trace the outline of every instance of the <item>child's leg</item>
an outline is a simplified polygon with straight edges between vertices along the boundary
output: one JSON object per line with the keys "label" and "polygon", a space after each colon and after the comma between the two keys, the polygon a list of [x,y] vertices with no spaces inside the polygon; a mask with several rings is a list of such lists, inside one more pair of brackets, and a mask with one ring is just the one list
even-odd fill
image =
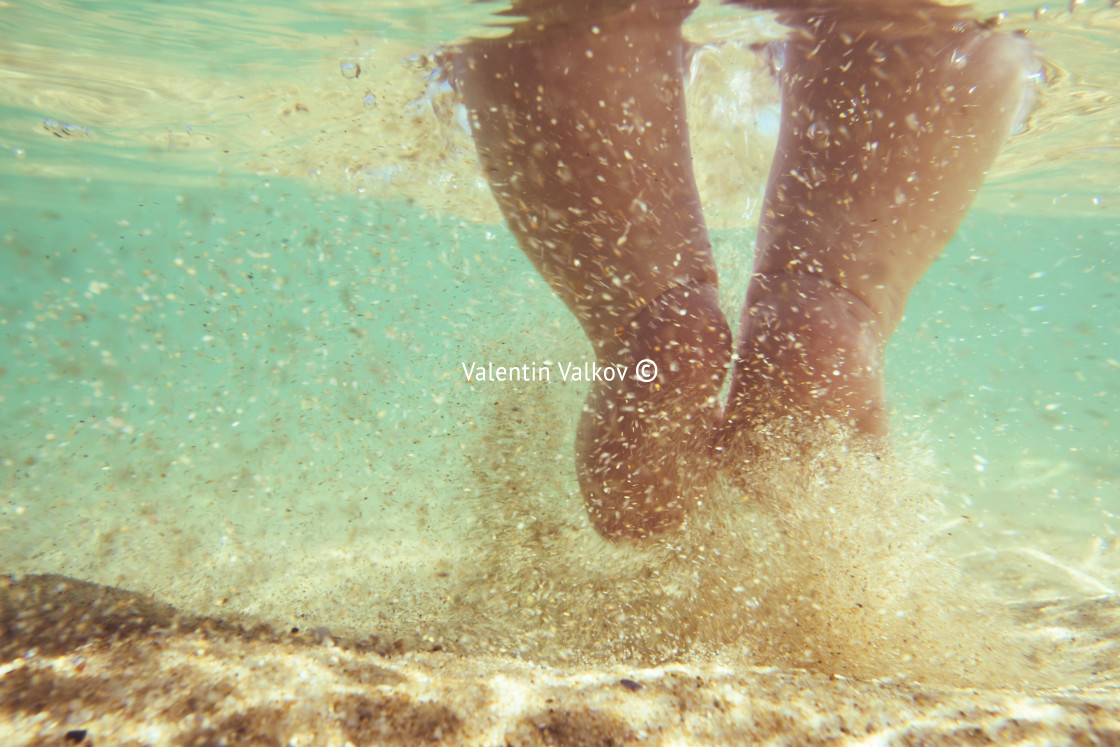
{"label": "child's leg", "polygon": [[[687,449],[697,453],[719,416],[717,396],[730,356],[730,330],[717,304],[715,268],[693,176],[684,107],[681,23],[689,10],[680,6],[662,11],[653,3],[638,3],[606,17],[557,21],[530,17],[506,39],[471,42],[456,59],[457,82],[467,106],[477,147],[492,190],[523,250],[581,323],[600,363],[628,366],[624,384],[593,384],[576,436],[579,480],[593,522],[599,531],[610,537],[645,536],[677,527],[694,499],[682,479]],[[647,357],[661,370],[656,381],[644,385],[633,378],[635,364]]]}
{"label": "child's leg", "polygon": [[1022,39],[995,34],[973,22],[945,17],[945,8],[899,17],[869,14],[858,4],[836,3],[832,10],[781,14],[792,34],[777,52],[782,96],[781,129],[761,218],[753,276],[743,309],[728,412],[728,433],[766,417],[792,411],[808,418],[833,417],[866,434],[883,435],[888,427],[883,375],[883,347],[900,321],[909,292],[955,232],[1021,108],[1031,70],[1031,47]]}

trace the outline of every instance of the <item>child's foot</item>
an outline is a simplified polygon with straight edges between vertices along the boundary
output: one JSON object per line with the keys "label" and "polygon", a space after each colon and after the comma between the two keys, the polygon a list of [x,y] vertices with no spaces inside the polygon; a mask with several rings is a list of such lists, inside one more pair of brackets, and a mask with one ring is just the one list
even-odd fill
{"label": "child's foot", "polygon": [[[628,368],[622,383],[595,383],[584,406],[577,437],[577,469],[588,512],[598,532],[611,539],[642,538],[677,529],[698,500],[701,487],[696,472],[706,461],[721,411],[718,396],[730,356],[731,332],[718,304],[714,285],[703,284],[675,287],[655,300],[619,333],[619,346],[601,356],[600,365],[620,364]],[[636,378],[635,366],[645,358],[657,364],[657,377],[646,384]]]}

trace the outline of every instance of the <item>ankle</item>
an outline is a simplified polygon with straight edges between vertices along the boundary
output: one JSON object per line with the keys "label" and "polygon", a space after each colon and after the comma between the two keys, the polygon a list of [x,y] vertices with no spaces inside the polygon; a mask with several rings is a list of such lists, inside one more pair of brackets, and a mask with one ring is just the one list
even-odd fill
{"label": "ankle", "polygon": [[885,435],[887,426],[883,352],[886,341],[878,315],[859,296],[839,284],[818,276],[767,274],[753,279],[741,320],[741,339],[738,347],[729,406],[732,420],[739,421],[793,415],[809,420],[827,417],[864,434]]}
{"label": "ankle", "polygon": [[617,327],[615,336],[598,345],[597,354],[603,359],[632,366],[645,359],[653,360],[659,373],[676,378],[688,371],[702,369],[714,377],[713,386],[718,390],[726,373],[731,355],[731,330],[719,305],[717,287],[711,283],[699,281],[672,287],[654,299],[625,324]]}

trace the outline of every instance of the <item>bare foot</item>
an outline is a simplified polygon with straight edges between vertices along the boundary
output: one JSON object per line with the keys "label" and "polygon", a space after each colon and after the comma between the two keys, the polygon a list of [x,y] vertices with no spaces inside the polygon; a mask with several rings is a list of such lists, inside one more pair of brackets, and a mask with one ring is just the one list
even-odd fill
{"label": "bare foot", "polygon": [[[659,297],[631,322],[628,330],[620,330],[619,346],[602,357],[601,363],[629,366],[623,383],[598,383],[593,387],[583,409],[577,436],[577,466],[580,483],[591,520],[599,532],[610,539],[642,538],[677,529],[698,501],[703,482],[693,478],[706,461],[720,415],[718,396],[730,357],[731,335],[712,285],[678,286]],[[657,363],[658,377],[645,384],[634,379],[634,365],[647,358]]]}

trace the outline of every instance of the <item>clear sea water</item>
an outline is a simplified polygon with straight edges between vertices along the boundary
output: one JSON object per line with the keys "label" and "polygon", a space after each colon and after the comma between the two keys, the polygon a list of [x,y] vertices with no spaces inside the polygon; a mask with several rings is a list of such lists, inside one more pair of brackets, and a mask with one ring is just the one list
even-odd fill
{"label": "clear sea water", "polygon": [[[598,649],[619,656],[682,656],[729,640],[667,617],[648,649],[620,608],[588,601],[621,594],[634,611],[651,587],[627,585],[649,567],[598,541],[583,517],[571,450],[583,391],[575,384],[466,382],[462,363],[588,360],[579,329],[516,248],[479,176],[460,107],[436,69],[440,49],[475,34],[494,34],[492,6],[451,0],[255,3],[0,1],[0,408],[0,574],[52,573],[142,592],[194,613],[433,641],[462,652],[507,652],[550,659]],[[1086,603],[1116,606],[1120,579],[1120,10],[1098,0],[1052,6],[984,1],[977,12],[1029,33],[1047,60],[1034,115],[1009,143],[960,231],[914,294],[887,357],[896,431],[913,473],[941,508],[922,519],[941,561],[956,566],[964,584],[1018,610],[1026,628],[1061,638]],[[741,300],[777,112],[775,88],[748,45],[779,33],[770,19],[713,4],[704,5],[686,27],[694,44],[688,99],[699,175],[732,318]],[[882,518],[882,498],[856,496],[837,506],[849,535]],[[610,618],[631,636],[563,627],[568,615]],[[1087,623],[1090,638],[1114,636],[1115,612]],[[580,548],[587,565],[577,570],[559,561],[565,543]],[[675,548],[685,556],[719,567],[700,547]],[[1024,613],[1060,607],[1066,623]],[[730,562],[726,573],[756,574]]]}

